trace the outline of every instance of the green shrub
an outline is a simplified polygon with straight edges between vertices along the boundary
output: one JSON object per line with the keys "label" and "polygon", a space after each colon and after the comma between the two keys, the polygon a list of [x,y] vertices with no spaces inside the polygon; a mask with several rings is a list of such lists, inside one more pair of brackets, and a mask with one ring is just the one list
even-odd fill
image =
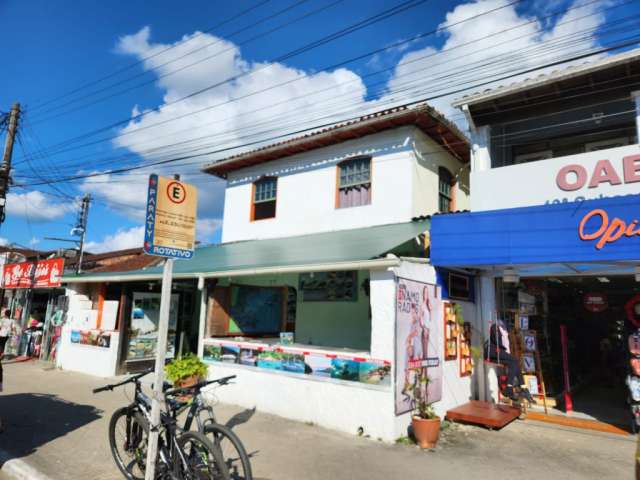
{"label": "green shrub", "polygon": [[165,366],[165,372],[168,379],[173,383],[194,376],[200,378],[205,378],[209,368],[194,354],[189,354],[174,360]]}

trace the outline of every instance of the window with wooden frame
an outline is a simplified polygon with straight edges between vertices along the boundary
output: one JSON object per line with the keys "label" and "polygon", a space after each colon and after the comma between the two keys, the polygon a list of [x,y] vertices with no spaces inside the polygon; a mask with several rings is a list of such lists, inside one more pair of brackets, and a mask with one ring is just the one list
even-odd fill
{"label": "window with wooden frame", "polygon": [[452,211],[453,207],[454,191],[453,192],[454,182],[454,176],[445,168],[441,166],[438,170],[439,186],[438,192],[439,206],[439,212],[444,213]]}
{"label": "window with wooden frame", "polygon": [[253,183],[251,214],[251,221],[275,218],[276,214],[277,182],[277,177],[263,177]]}
{"label": "window with wooden frame", "polygon": [[338,164],[338,168],[336,208],[346,208],[371,204],[371,157],[367,156],[363,156],[346,160]]}

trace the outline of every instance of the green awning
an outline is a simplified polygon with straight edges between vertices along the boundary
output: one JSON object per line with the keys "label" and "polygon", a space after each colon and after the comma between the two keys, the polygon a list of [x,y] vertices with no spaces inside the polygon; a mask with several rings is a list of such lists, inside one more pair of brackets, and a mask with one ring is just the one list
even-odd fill
{"label": "green awning", "polygon": [[[356,269],[347,267],[351,264],[363,262],[362,268],[366,268],[374,260],[384,258],[386,254],[428,230],[430,223],[427,218],[410,222],[290,237],[229,243],[197,248],[193,258],[189,260],[177,260],[173,266],[174,278],[218,277],[228,275],[269,273],[279,269],[291,271],[317,271],[321,269]],[[69,283],[109,281],[142,281],[161,278],[162,269],[157,267],[147,269],[124,272],[108,272],[64,275],[61,281]],[[382,265],[382,260],[376,260]]]}

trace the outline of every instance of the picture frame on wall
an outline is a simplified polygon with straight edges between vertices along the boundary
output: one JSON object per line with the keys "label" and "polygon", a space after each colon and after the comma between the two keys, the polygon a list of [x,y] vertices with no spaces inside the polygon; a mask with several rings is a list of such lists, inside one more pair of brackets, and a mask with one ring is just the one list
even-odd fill
{"label": "picture frame on wall", "polygon": [[523,333],[523,349],[525,352],[529,352],[533,353],[537,350],[536,331],[527,331]]}
{"label": "picture frame on wall", "polygon": [[534,355],[530,353],[526,353],[522,355],[522,369],[524,373],[529,374],[534,374],[536,371],[536,363]]}

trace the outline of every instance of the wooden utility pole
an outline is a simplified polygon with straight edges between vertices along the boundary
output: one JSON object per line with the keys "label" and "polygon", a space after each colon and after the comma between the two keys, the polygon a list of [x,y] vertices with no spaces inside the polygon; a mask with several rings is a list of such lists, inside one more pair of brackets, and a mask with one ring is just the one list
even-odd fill
{"label": "wooden utility pole", "polygon": [[78,224],[75,229],[80,235],[78,257],[78,261],[77,266],[76,273],[80,274],[82,270],[82,264],[84,253],[84,248],[86,233],[88,219],[88,215],[91,198],[90,194],[85,194],[82,200],[81,208],[78,221]]}
{"label": "wooden utility pole", "polygon": [[20,103],[15,103],[12,108],[8,118],[7,134],[3,157],[2,163],[0,166],[0,224],[4,222],[5,216],[6,196],[8,192],[10,184],[10,176],[13,147],[18,126],[18,122],[20,114]]}

